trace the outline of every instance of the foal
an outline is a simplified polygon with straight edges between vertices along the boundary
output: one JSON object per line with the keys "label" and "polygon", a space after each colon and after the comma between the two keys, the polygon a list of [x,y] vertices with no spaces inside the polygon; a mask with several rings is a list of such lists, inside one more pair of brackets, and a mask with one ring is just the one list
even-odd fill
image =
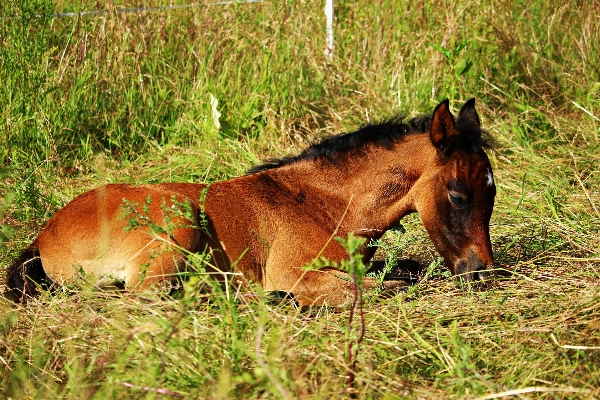
{"label": "foal", "polygon": [[[304,268],[320,255],[334,262],[348,257],[346,251],[332,236],[347,237],[350,233],[368,240],[379,238],[405,215],[418,211],[434,245],[451,271],[468,281],[483,278],[484,270],[494,262],[488,229],[496,191],[490,164],[485,152],[475,100],[471,99],[463,105],[456,120],[450,112],[447,100],[437,106],[432,116],[413,120],[406,124],[394,120],[378,125],[369,125],[353,133],[331,137],[293,157],[287,157],[253,168],[248,175],[207,185],[170,183],[136,186],[117,184],[106,185],[80,195],[53,216],[39,236],[8,269],[7,286],[19,297],[36,295],[36,284],[64,284],[78,272],[100,279],[107,277],[123,281],[127,289],[143,289],[167,283],[186,265],[186,254],[206,252],[211,257],[210,268],[215,271],[239,273],[242,280],[258,283],[267,291],[277,290],[292,293],[300,304],[343,305],[353,297],[354,285],[348,274],[331,268],[312,270]],[[364,246],[360,252],[367,262],[376,249]],[[362,285],[367,289],[376,287],[375,279],[365,278]],[[388,289],[400,286],[401,282],[383,282]]]}

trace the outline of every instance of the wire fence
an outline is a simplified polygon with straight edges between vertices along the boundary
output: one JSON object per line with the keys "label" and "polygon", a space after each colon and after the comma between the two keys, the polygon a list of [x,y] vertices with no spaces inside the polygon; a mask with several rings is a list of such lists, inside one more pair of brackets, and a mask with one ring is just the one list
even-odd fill
{"label": "wire fence", "polygon": [[[35,15],[36,18],[64,18],[90,16],[108,14],[116,14],[139,13],[158,12],[179,9],[186,9],[198,7],[207,7],[219,5],[247,4],[254,3],[262,3],[264,0],[224,0],[208,3],[198,3],[153,7],[122,8],[99,10],[95,10],[75,12],[58,13],[49,15],[41,14]],[[333,29],[334,11],[334,0],[325,0],[326,30],[326,46],[324,52],[329,59],[333,59],[334,49],[334,33]],[[14,19],[19,18],[19,16],[1,16],[0,19]]]}
{"label": "wire fence", "polygon": [[[112,13],[119,14],[134,13],[157,12],[178,9],[185,9],[199,7],[206,7],[220,5],[245,4],[250,3],[260,3],[264,0],[229,0],[227,1],[220,1],[209,3],[198,3],[179,5],[175,5],[155,7],[144,7],[115,9],[97,10],[74,12],[59,13],[47,15],[41,14],[35,15],[36,18],[57,18],[78,17],[94,15],[110,14]],[[19,18],[18,16],[3,16],[2,19],[14,19]]]}

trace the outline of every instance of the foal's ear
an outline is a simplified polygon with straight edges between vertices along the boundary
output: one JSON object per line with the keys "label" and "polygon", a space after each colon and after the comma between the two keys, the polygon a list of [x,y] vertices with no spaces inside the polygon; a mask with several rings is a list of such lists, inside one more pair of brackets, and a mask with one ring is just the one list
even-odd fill
{"label": "foal's ear", "polygon": [[453,139],[459,135],[459,131],[456,126],[454,118],[449,109],[449,100],[446,99],[439,104],[435,109],[432,118],[430,137],[432,144],[441,152],[445,152],[449,147]]}
{"label": "foal's ear", "polygon": [[460,132],[466,133],[470,136],[475,135],[481,137],[481,128],[480,119],[477,112],[475,108],[475,99],[473,98],[469,100],[462,106],[458,116],[457,122],[457,126]]}

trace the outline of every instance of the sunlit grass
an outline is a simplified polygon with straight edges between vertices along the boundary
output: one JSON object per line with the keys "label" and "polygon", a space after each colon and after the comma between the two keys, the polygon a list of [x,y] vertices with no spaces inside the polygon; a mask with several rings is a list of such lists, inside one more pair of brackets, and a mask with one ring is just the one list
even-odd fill
{"label": "sunlit grass", "polygon": [[[600,395],[600,146],[600,10],[595,2],[496,2],[430,4],[421,2],[348,2],[336,4],[336,49],[332,60],[326,58],[322,4],[278,1],[147,13],[117,14],[46,20],[28,17],[26,12],[52,8],[56,12],[160,5],[146,2],[78,2],[2,1],[0,13],[19,18],[0,22],[0,197],[1,260],[2,269],[35,238],[51,214],[79,193],[104,183],[209,182],[237,176],[262,159],[296,153],[316,139],[397,114],[411,116],[430,112],[441,99],[450,98],[454,110],[473,96],[484,125],[497,142],[492,162],[498,191],[491,229],[497,269],[489,284],[469,290],[456,284],[445,269],[433,269],[414,289],[390,299],[371,299],[365,306],[366,334],[358,354],[355,390],[359,398],[472,398],[507,393],[524,398],[594,398]],[[346,344],[350,311],[325,309],[305,311],[270,306],[249,293],[200,295],[190,287],[186,298],[167,298],[149,294],[113,294],[83,290],[30,302],[26,307],[0,302],[0,362],[1,398],[138,398],[182,395],[191,398],[335,398],[349,395]],[[389,250],[376,254],[383,259],[401,246],[401,257],[411,257],[428,266],[438,258],[418,217],[403,219],[404,234],[399,230],[385,234]]]}

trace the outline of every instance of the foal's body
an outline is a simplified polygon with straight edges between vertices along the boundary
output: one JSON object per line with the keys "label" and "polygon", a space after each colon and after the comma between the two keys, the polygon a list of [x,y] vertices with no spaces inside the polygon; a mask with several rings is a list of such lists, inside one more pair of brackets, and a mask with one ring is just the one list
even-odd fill
{"label": "foal's body", "polygon": [[[211,252],[211,269],[240,273],[244,279],[258,283],[265,289],[291,292],[301,304],[345,304],[353,293],[353,283],[345,273],[331,269],[315,271],[303,268],[319,255],[336,262],[348,256],[333,236],[347,237],[349,233],[369,239],[377,239],[408,213],[419,212],[434,243],[453,272],[466,274],[465,279],[477,278],[477,272],[492,263],[489,224],[495,190],[488,159],[475,140],[466,136],[473,131],[481,138],[478,118],[472,101],[464,105],[457,124],[449,111],[447,102],[441,103],[433,114],[430,130],[420,133],[395,134],[377,141],[363,138],[362,142],[343,148],[323,149],[315,155],[307,151],[296,157],[259,167],[252,174],[209,185],[176,183],[137,186],[107,185],[82,194],[53,216],[44,230],[9,270],[8,286],[23,296],[36,292],[25,275],[37,276],[33,267],[42,268],[52,282],[66,283],[78,270],[97,277],[109,276],[125,282],[126,287],[142,289],[168,282],[186,263],[186,253]],[[150,223],[125,230],[133,214],[123,215],[124,198],[137,210],[137,217],[146,214]],[[188,204],[189,214],[168,216],[169,210]],[[367,261],[373,256],[374,248],[364,247],[361,252]],[[150,224],[172,228],[157,233]],[[375,280],[365,279],[365,288],[375,287]],[[391,124],[385,129],[408,129],[404,126],[395,128]]]}

